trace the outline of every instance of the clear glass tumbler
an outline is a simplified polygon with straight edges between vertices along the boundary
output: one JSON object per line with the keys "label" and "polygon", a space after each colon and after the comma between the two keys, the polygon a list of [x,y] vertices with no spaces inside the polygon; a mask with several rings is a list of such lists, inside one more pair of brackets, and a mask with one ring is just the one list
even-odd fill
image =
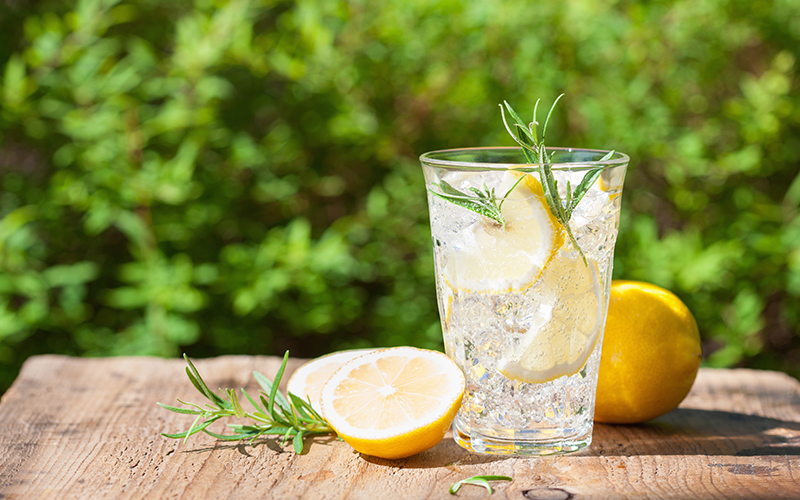
{"label": "clear glass tumbler", "polygon": [[605,159],[608,151],[550,148],[549,174],[538,165],[527,162],[520,148],[472,148],[430,152],[420,156],[428,194],[438,302],[447,354],[458,364],[467,378],[464,400],[453,425],[454,439],[464,448],[481,453],[520,455],[543,455],[574,452],[591,443],[597,374],[612,274],[614,246],[618,231],[622,186],[630,157],[618,152]]}

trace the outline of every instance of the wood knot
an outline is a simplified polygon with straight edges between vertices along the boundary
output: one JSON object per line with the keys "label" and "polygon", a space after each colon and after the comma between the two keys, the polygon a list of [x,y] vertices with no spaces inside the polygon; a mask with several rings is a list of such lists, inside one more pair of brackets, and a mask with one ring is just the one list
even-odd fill
{"label": "wood knot", "polygon": [[560,488],[535,488],[537,489],[526,490],[522,492],[523,496],[529,500],[570,500],[574,498],[574,495]]}

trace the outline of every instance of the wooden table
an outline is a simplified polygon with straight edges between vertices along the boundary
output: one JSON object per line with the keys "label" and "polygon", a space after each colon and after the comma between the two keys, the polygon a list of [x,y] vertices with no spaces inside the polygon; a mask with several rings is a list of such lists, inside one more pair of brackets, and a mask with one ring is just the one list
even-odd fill
{"label": "wooden table", "polygon": [[[657,498],[800,498],[800,382],[780,373],[748,370],[701,370],[691,394],[677,410],[650,423],[633,426],[595,425],[593,445],[575,455],[541,458],[505,458],[467,453],[448,437],[428,451],[404,460],[390,461],[361,455],[336,438],[316,438],[300,457],[271,440],[252,445],[217,441],[206,435],[196,435],[186,443],[161,437],[158,433],[185,430],[193,417],[171,413],[156,407],[156,402],[174,403],[177,396],[197,403],[201,400],[183,372],[184,361],[147,358],[80,359],[60,356],[31,357],[0,403],[0,499],[138,498],[231,499],[283,498],[333,499],[456,498],[447,493],[451,483],[480,473],[513,476],[513,483],[497,483],[494,498],[522,499]],[[255,369],[271,377],[280,363],[275,357],[229,356],[197,361],[198,368],[211,387],[257,388],[250,373]],[[464,486],[457,497],[486,498],[488,494],[483,488]],[[292,359],[289,370],[300,363]]]}

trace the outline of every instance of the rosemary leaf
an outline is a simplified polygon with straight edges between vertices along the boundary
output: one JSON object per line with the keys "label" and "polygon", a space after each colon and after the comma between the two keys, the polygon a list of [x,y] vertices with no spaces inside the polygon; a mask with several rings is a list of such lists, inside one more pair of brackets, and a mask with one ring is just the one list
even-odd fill
{"label": "rosemary leaf", "polygon": [[566,203],[567,209],[567,216],[569,218],[574,210],[593,184],[602,173],[603,168],[591,169],[586,173],[570,198],[569,195]]}
{"label": "rosemary leaf", "polygon": [[558,102],[565,94],[561,93],[555,100],[552,104],[544,123],[542,131],[542,137],[541,144],[544,145],[545,143],[545,138],[548,124],[552,114]]}
{"label": "rosemary leaf", "polygon": [[[275,378],[275,384],[262,374],[256,371],[253,372],[254,377],[259,384],[268,395],[268,401],[272,403],[277,403],[281,408],[288,409],[290,406],[288,400],[277,390],[279,382],[283,374],[288,358],[285,356],[282,364]],[[267,413],[272,413],[272,404],[268,404]]]}
{"label": "rosemary leaf", "polygon": [[286,432],[284,434],[283,439],[281,443],[281,445],[284,445],[294,430],[295,430],[294,427],[289,427],[291,428],[287,428]]}
{"label": "rosemary leaf", "polygon": [[449,494],[455,495],[462,486],[466,484],[474,485],[483,487],[487,489],[490,495],[494,493],[492,488],[488,481],[513,481],[512,477],[496,475],[480,475],[464,479],[457,482],[452,485],[449,490]]}
{"label": "rosemary leaf", "polygon": [[[569,216],[570,216],[577,205],[602,173],[603,167],[589,170],[584,176],[572,196],[572,199],[568,199],[566,204]],[[612,150],[598,161],[606,161],[613,157],[615,151]]]}
{"label": "rosemary leaf", "polygon": [[157,403],[158,405],[167,410],[177,413],[185,414],[202,415],[202,411],[189,409],[181,408],[176,407],[160,403]]}
{"label": "rosemary leaf", "polygon": [[245,390],[243,387],[241,390],[250,403],[257,411],[256,415],[261,416],[266,416],[266,412],[264,408],[260,407],[251,397]]}
{"label": "rosemary leaf", "polygon": [[242,407],[238,399],[236,392],[232,389],[228,389],[227,392],[233,408],[234,414],[237,418],[241,418],[245,417],[246,413]]}
{"label": "rosemary leaf", "polygon": [[[523,149],[523,152],[529,162],[534,163],[535,162],[528,152],[535,153],[530,144],[523,141],[522,137],[512,131],[507,122],[505,117],[505,113],[502,105],[500,105],[502,119],[506,129],[509,134]],[[516,116],[518,117],[508,103],[504,101],[512,117]],[[520,120],[516,125],[520,125],[518,124],[522,121]],[[530,135],[526,134],[526,136],[530,138]]]}
{"label": "rosemary leaf", "polygon": [[187,362],[189,366],[187,369],[187,374],[195,387],[211,401],[219,407],[221,408],[230,409],[232,408],[229,402],[225,400],[208,388],[207,384],[203,380],[196,368],[186,354],[184,354],[184,358]]}
{"label": "rosemary leaf", "polygon": [[293,446],[295,453],[300,454],[302,453],[303,449],[303,441],[304,433],[302,432],[298,432],[294,437],[293,442]]}
{"label": "rosemary leaf", "polygon": [[236,441],[247,438],[248,436],[236,434],[228,435],[224,435],[212,432],[205,429],[204,428],[203,432],[217,439],[228,441]]}
{"label": "rosemary leaf", "polygon": [[193,423],[189,430],[180,433],[174,434],[161,433],[161,435],[169,438],[176,439],[185,439],[192,435],[202,431],[212,423],[218,419],[215,418],[207,420],[198,426]]}

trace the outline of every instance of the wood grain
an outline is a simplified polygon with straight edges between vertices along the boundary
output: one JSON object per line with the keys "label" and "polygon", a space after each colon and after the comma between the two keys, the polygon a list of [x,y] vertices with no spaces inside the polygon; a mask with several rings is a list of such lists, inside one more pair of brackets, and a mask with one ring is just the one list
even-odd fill
{"label": "wood grain", "polygon": [[[514,477],[513,483],[497,483],[494,498],[522,499],[657,498],[800,498],[800,382],[780,373],[748,370],[701,370],[692,392],[679,409],[648,424],[631,426],[596,425],[593,445],[576,455],[541,458],[507,458],[470,454],[447,438],[430,450],[405,460],[389,461],[361,455],[333,437],[312,440],[305,455],[297,456],[274,441],[264,441],[254,446],[218,441],[204,435],[195,436],[186,443],[161,437],[158,433],[184,430],[192,419],[157,408],[156,402],[174,403],[177,397],[200,401],[184,373],[184,361],[144,358],[79,359],[60,356],[31,357],[0,403],[0,499],[148,498],[201,499],[307,498],[312,499],[449,499],[448,488],[454,481],[478,474],[499,474]],[[256,391],[252,369],[271,376],[278,370],[279,358],[230,356],[198,361],[197,366],[211,387],[242,387]],[[457,495],[461,498],[486,498],[486,490],[467,485]],[[290,371],[300,360],[291,360]]]}

